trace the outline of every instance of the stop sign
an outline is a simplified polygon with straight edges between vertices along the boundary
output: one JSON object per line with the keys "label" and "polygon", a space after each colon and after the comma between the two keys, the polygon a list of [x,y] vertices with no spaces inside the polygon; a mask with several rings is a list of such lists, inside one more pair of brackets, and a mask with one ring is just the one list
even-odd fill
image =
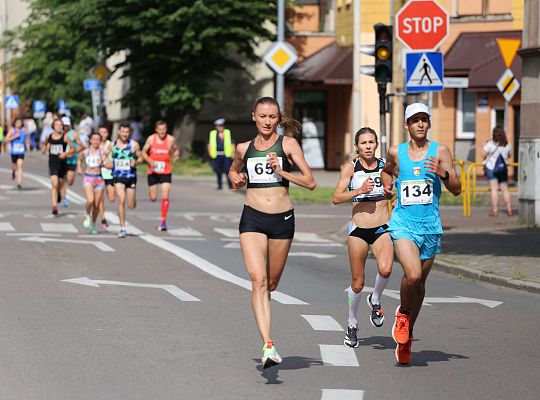
{"label": "stop sign", "polygon": [[410,0],[406,5],[402,7],[396,15],[397,37],[408,47],[413,50],[434,50],[443,42],[448,35],[449,31],[449,16],[445,9],[440,6],[436,0]]}

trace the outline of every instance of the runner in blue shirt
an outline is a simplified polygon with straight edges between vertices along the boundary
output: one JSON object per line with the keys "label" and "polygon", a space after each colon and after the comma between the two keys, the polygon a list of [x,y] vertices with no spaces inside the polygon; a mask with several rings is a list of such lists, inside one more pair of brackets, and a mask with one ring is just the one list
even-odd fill
{"label": "runner in blue shirt", "polygon": [[21,190],[22,177],[23,171],[23,163],[26,152],[29,150],[30,144],[30,137],[26,132],[23,126],[23,119],[20,117],[16,117],[13,123],[13,127],[9,131],[5,139],[6,145],[9,144],[9,146],[12,162],[12,179],[16,181],[17,188]]}
{"label": "runner in blue shirt", "polygon": [[436,254],[440,253],[440,245],[442,233],[442,227],[439,210],[439,202],[442,182],[449,191],[456,196],[461,193],[461,184],[453,166],[453,160],[449,149],[446,145],[431,141],[426,137],[431,126],[429,108],[422,103],[413,103],[406,108],[404,126],[410,136],[410,141],[399,145],[390,147],[381,176],[385,191],[389,196],[392,192],[393,176],[396,176],[397,203],[388,224],[391,238],[394,244],[396,254],[403,268],[404,274],[401,281],[401,303],[397,309],[392,335],[397,344],[395,355],[399,364],[409,364],[411,356],[411,346],[413,339],[413,328],[425,296],[425,284]]}

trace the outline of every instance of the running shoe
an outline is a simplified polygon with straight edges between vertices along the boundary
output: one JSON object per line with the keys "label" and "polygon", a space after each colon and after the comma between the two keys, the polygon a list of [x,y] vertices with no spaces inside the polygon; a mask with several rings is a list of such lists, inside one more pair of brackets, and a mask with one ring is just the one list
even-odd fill
{"label": "running shoe", "polygon": [[127,235],[126,230],[122,229],[122,231],[121,229],[117,236],[119,238],[126,238]]}
{"label": "running shoe", "polygon": [[22,186],[19,184],[17,184],[17,188],[18,190],[22,190]]}
{"label": "running shoe", "polygon": [[367,303],[371,310],[370,320],[372,325],[376,327],[382,327],[382,326],[384,322],[384,316],[382,308],[380,304],[375,304],[371,303],[372,295],[371,293],[367,298]]}
{"label": "running shoe", "polygon": [[63,207],[65,208],[69,207],[70,203],[67,197],[66,196],[63,200]]}
{"label": "running shoe", "polygon": [[101,224],[101,228],[105,229],[109,227],[109,225],[106,219],[102,219]]}
{"label": "running shoe", "polygon": [[161,221],[160,225],[158,226],[158,230],[161,231],[167,231],[166,221]]}
{"label": "running shoe", "polygon": [[92,236],[93,235],[97,235],[98,231],[96,224],[93,224],[91,231]]}
{"label": "running shoe", "polygon": [[58,208],[56,207],[52,207],[52,213],[53,215],[57,215],[58,213]]}
{"label": "running shoe", "polygon": [[398,306],[396,310],[395,319],[392,330],[392,336],[395,342],[404,345],[408,343],[409,337],[409,315],[400,312],[400,306]]}
{"label": "running shoe", "polygon": [[85,229],[89,229],[91,226],[91,219],[89,215],[86,215],[83,222],[83,226]]}
{"label": "running shoe", "polygon": [[274,366],[279,364],[283,361],[277,352],[273,342],[267,342],[263,347],[263,355],[262,360],[263,368],[266,369]]}
{"label": "running shoe", "polygon": [[12,180],[15,180],[16,175],[14,170],[12,170]]}
{"label": "running shoe", "polygon": [[61,194],[59,193],[57,193],[57,203],[61,203],[62,199]]}
{"label": "running shoe", "polygon": [[359,346],[359,342],[357,337],[357,333],[358,329],[357,327],[349,326],[348,326],[346,334],[343,342],[345,346],[353,348],[357,348]]}
{"label": "running shoe", "polygon": [[407,365],[410,363],[411,357],[411,350],[413,338],[414,337],[410,336],[408,342],[405,344],[397,344],[395,352],[395,356],[397,361],[400,365]]}

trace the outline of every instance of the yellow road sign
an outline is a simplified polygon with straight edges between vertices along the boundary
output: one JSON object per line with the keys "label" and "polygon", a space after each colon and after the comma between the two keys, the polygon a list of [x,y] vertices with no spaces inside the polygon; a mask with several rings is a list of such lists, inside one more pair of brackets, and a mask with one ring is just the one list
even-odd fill
{"label": "yellow road sign", "polygon": [[500,78],[498,82],[497,81],[497,86],[500,91],[507,102],[509,102],[515,94],[516,94],[520,87],[520,83],[515,78],[511,70],[507,69]]}
{"label": "yellow road sign", "polygon": [[90,75],[101,82],[103,82],[110,76],[111,72],[107,67],[104,63],[99,63],[90,69]]}
{"label": "yellow road sign", "polygon": [[497,42],[504,61],[507,68],[510,68],[511,65],[521,44],[521,39],[508,39],[496,38]]}
{"label": "yellow road sign", "polygon": [[274,42],[267,51],[263,58],[264,61],[277,73],[281,75],[285,74],[288,69],[296,62],[298,57],[294,48],[290,44],[283,42]]}

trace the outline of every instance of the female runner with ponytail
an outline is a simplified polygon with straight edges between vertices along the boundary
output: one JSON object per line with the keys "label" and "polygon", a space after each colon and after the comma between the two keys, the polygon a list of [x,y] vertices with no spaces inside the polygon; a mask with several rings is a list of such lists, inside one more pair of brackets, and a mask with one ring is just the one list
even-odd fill
{"label": "female runner with ponytail", "polygon": [[[286,117],[280,110],[278,102],[273,97],[262,97],[256,101],[252,111],[252,117],[258,132],[256,137],[250,141],[238,144],[228,176],[235,190],[247,184],[246,198],[239,226],[241,248],[244,262],[252,283],[252,295],[251,300],[256,322],[263,342],[263,350],[262,365],[266,368],[279,364],[282,360],[276,350],[271,335],[271,309],[270,304],[271,292],[276,290],[285,265],[294,234],[295,225],[294,210],[288,192],[289,182],[313,190],[316,184],[299,143],[294,138],[280,135],[275,131],[280,125],[288,135],[300,132],[301,126],[296,120]],[[291,173],[293,163],[300,172],[300,175]]]}

